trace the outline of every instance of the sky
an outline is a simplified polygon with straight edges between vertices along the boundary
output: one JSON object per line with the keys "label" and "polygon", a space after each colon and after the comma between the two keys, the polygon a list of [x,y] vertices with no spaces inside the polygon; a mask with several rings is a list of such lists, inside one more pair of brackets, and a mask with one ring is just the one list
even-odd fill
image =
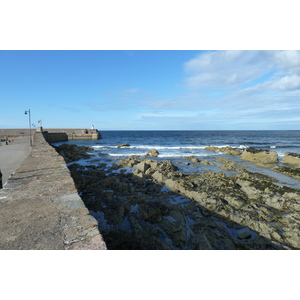
{"label": "sky", "polygon": [[0,101],[1,105],[0,128],[28,128],[30,119],[23,113],[30,108],[32,125],[39,126],[41,119],[43,128],[89,128],[93,126],[100,130],[279,130],[300,129],[300,51],[262,50],[194,51],[184,50],[96,50],[20,51],[1,50],[0,55]]}

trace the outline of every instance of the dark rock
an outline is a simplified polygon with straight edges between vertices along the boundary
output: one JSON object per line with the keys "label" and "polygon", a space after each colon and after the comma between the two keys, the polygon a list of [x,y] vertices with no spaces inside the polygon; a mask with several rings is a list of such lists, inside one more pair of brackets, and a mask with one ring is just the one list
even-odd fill
{"label": "dark rock", "polygon": [[129,147],[131,145],[128,143],[123,144],[116,146],[119,148],[125,147]]}
{"label": "dark rock", "polygon": [[146,156],[157,157],[158,157],[159,153],[156,149],[153,149],[147,153]]}
{"label": "dark rock", "polygon": [[196,164],[200,164],[200,162],[196,157],[190,156],[192,157],[185,157],[185,159],[190,161]]}
{"label": "dark rock", "polygon": [[82,159],[87,159],[91,157],[91,155],[87,154],[88,151],[92,151],[94,149],[93,148],[86,146],[79,146],[71,144],[63,144],[55,148],[56,150],[61,156],[63,156],[67,163],[75,161]]}

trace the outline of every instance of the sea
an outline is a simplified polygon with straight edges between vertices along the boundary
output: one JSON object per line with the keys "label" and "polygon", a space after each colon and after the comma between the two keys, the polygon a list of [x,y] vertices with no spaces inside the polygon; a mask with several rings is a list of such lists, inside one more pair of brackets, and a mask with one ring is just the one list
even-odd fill
{"label": "sea", "polygon": [[[144,156],[149,150],[156,149],[159,153],[157,160],[170,160],[179,164],[187,161],[185,157],[192,156],[196,157],[200,160],[206,160],[211,161],[217,164],[216,157],[221,156],[245,164],[245,161],[241,161],[239,157],[229,156],[222,152],[217,152],[205,150],[206,146],[211,146],[224,147],[229,146],[235,148],[244,149],[249,147],[274,151],[278,153],[280,166],[282,158],[286,152],[300,153],[300,130],[261,130],[257,131],[233,130],[227,131],[223,130],[217,131],[163,131],[100,131],[103,139],[98,140],[80,140],[64,142],[64,143],[90,146],[94,150],[90,153],[94,156],[88,161],[81,161],[82,164],[89,164],[93,161],[108,163],[112,163],[133,155]],[[276,172],[250,164],[251,170],[275,176],[282,181],[282,177],[287,177]],[[191,166],[182,166],[182,171],[187,172],[197,172],[201,171],[201,166],[195,166],[191,164]],[[118,145],[129,143],[131,145],[127,147],[118,148]],[[299,180],[292,180],[295,188],[295,183],[300,188]],[[292,181],[287,178],[283,178],[283,182]],[[56,143],[53,145],[58,145],[63,143]],[[211,168],[209,165],[204,168]]]}

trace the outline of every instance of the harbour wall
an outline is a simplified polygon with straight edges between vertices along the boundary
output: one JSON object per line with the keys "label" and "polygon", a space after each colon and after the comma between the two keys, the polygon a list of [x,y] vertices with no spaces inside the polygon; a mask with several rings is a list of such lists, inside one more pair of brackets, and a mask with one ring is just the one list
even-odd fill
{"label": "harbour wall", "polygon": [[[50,129],[43,129],[42,127],[38,127],[35,129],[31,129],[32,136],[36,132],[43,133],[45,140],[49,143],[61,142],[71,140],[97,140],[102,138],[101,133],[96,129],[64,129],[60,128]],[[30,129],[0,129],[0,138],[6,137],[11,138],[19,136],[30,136]]]}
{"label": "harbour wall", "polygon": [[[34,132],[33,139],[33,144],[27,157],[16,171],[8,180],[4,187],[0,192],[0,200],[7,212],[5,215],[6,220],[1,220],[2,224],[12,224],[7,230],[3,229],[0,234],[0,249],[64,249],[83,250],[96,249],[103,250],[107,249],[106,245],[98,228],[98,222],[89,212],[78,193],[65,161],[48,142],[42,132]],[[50,217],[58,219],[55,229],[51,229],[50,220],[49,223],[49,229],[42,231],[38,225],[43,219],[43,225],[47,227],[48,221]],[[35,213],[34,208],[34,203],[43,203],[42,210]],[[31,210],[31,214],[30,218],[26,218],[26,209]],[[50,239],[45,236],[45,232],[51,232],[51,245]],[[15,235],[12,240],[11,232],[21,232]],[[63,132],[61,133],[56,133],[56,137],[63,137]],[[13,223],[18,225],[16,230],[12,229]],[[22,206],[22,210],[17,207],[18,202]],[[19,216],[17,220],[12,220],[15,215]],[[52,211],[51,216],[48,216],[47,211]],[[55,244],[52,239],[59,239]],[[27,229],[25,228],[30,228],[30,236]],[[23,242],[26,234],[27,240]],[[44,217],[41,216],[44,210]]]}
{"label": "harbour wall", "polygon": [[97,129],[43,129],[40,127],[36,129],[38,130],[37,131],[43,132],[46,140],[50,143],[65,141],[72,140],[97,140],[102,138],[102,137],[100,133]]}

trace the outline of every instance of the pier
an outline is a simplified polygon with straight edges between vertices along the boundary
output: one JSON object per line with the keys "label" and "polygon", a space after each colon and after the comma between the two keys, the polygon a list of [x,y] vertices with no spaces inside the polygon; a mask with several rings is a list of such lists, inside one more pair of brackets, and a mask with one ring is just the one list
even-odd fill
{"label": "pier", "polygon": [[[9,170],[13,172],[6,181],[8,175],[4,173],[3,187],[0,191],[0,249],[13,250],[36,250],[40,249],[49,250],[83,250],[93,249],[106,250],[106,245],[98,228],[98,223],[94,217],[90,215],[78,193],[72,178],[64,160],[49,143],[43,130],[37,130],[33,135],[33,146],[29,146],[28,134],[26,130],[1,130],[0,133],[16,140],[8,145],[2,145],[0,153],[1,163],[6,164],[2,161],[8,157],[12,158],[13,154],[10,150],[17,146],[20,141],[28,138],[28,145],[24,144],[23,154],[25,158],[20,163],[16,162],[10,166]],[[61,131],[56,134],[66,133],[69,140],[70,133]],[[11,154],[5,158],[3,153]]]}

